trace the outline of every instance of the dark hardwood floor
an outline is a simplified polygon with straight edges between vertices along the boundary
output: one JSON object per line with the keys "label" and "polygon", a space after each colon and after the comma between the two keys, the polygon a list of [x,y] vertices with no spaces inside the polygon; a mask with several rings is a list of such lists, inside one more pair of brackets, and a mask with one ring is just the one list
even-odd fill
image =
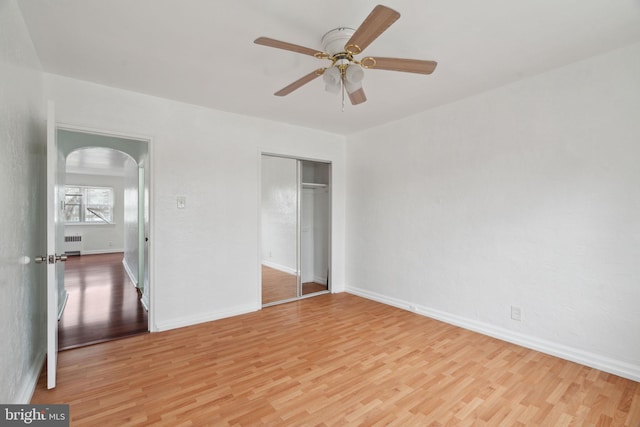
{"label": "dark hardwood floor", "polygon": [[139,299],[138,292],[129,278],[122,263],[123,253],[72,256],[65,262],[65,286],[69,295],[67,305],[59,322],[59,349],[63,350],[148,332],[147,313]]}

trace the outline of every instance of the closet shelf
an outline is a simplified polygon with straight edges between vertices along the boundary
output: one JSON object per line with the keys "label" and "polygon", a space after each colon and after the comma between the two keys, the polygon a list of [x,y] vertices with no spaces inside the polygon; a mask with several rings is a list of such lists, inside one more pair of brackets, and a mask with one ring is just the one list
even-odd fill
{"label": "closet shelf", "polygon": [[327,186],[327,184],[315,183],[307,183],[303,182],[302,185],[303,188],[326,188]]}

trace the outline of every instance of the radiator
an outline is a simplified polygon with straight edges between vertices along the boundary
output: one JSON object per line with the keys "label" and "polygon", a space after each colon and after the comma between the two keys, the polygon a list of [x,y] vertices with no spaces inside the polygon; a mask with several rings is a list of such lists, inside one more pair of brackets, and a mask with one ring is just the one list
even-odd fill
{"label": "radiator", "polygon": [[64,242],[64,249],[66,255],[80,255],[82,251],[83,242],[82,241],[82,235],[70,235],[65,237]]}

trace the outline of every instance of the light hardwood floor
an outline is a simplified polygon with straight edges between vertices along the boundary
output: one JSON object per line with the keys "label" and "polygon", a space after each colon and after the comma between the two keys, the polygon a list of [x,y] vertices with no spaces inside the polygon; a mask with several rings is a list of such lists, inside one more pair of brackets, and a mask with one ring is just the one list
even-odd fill
{"label": "light hardwood floor", "polygon": [[[297,276],[280,271],[263,265],[262,268],[262,303],[266,304],[289,299],[296,298],[297,294]],[[327,290],[327,286],[319,283],[312,282],[302,283],[302,294],[304,295]]]}
{"label": "light hardwood floor", "polygon": [[632,381],[462,329],[406,311],[347,294],[329,294],[264,309],[254,313],[160,333],[147,334],[59,353],[58,388],[47,392],[43,372],[31,403],[70,403],[72,426],[166,425],[170,426],[343,425],[459,426],[640,426],[640,384]]}

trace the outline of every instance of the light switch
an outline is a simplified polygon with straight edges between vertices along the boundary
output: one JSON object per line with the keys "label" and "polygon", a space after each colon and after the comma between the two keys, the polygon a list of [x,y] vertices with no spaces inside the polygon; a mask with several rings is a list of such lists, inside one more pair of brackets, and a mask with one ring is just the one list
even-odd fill
{"label": "light switch", "polygon": [[186,207],[186,196],[177,196],[177,208],[180,209],[185,209]]}

